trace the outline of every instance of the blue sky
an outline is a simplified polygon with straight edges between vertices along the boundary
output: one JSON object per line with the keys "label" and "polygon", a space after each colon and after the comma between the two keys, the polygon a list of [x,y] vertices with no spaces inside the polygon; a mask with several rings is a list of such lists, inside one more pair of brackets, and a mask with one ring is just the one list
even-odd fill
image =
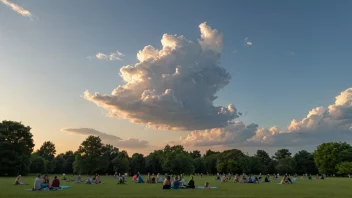
{"label": "blue sky", "polygon": [[[348,88],[352,87],[351,72],[352,17],[350,1],[342,0],[337,3],[333,1],[155,1],[82,1],[47,1],[43,0],[29,1],[12,1],[12,2],[31,12],[32,17],[22,16],[0,2],[0,88],[1,92],[0,107],[0,119],[18,120],[32,127],[37,146],[47,139],[55,142],[60,150],[77,147],[84,137],[77,137],[61,132],[61,128],[91,128],[123,138],[132,137],[148,141],[152,145],[164,145],[164,142],[187,136],[188,131],[179,132],[150,129],[143,125],[133,124],[126,120],[121,120],[105,117],[107,111],[94,105],[82,98],[84,91],[97,92],[108,94],[119,85],[125,84],[119,76],[120,68],[126,65],[133,65],[137,62],[136,53],[148,44],[158,49],[162,47],[160,41],[163,33],[183,35],[189,40],[196,41],[200,38],[198,25],[204,22],[222,33],[224,46],[219,64],[233,76],[230,83],[217,94],[216,105],[226,106],[231,103],[245,115],[237,119],[247,124],[256,123],[261,127],[277,126],[285,129],[293,119],[302,120],[312,108],[333,104],[337,95]],[[107,61],[94,58],[98,52],[107,54],[117,50],[124,54],[123,61]],[[68,138],[72,141],[71,147],[64,144]],[[245,43],[246,36],[251,43],[251,47]]]}

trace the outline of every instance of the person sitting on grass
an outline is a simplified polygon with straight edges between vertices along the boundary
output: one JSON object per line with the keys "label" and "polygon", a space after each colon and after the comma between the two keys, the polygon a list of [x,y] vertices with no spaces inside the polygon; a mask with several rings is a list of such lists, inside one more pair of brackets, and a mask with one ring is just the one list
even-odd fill
{"label": "person sitting on grass", "polygon": [[151,183],[151,177],[150,173],[148,173],[146,183]]}
{"label": "person sitting on grass", "polygon": [[287,184],[288,183],[287,180],[287,176],[284,176],[280,183],[281,184]]}
{"label": "person sitting on grass", "polygon": [[210,183],[209,182],[205,182],[203,189],[203,190],[206,189],[210,189]]}
{"label": "person sitting on grass", "polygon": [[240,179],[239,178],[238,174],[237,173],[234,177],[234,183],[238,183]]}
{"label": "person sitting on grass", "polygon": [[76,183],[81,183],[81,176],[79,174],[76,179]]}
{"label": "person sitting on grass", "polygon": [[48,175],[45,175],[43,179],[42,189],[43,188],[50,188],[50,181]]}
{"label": "person sitting on grass", "polygon": [[253,182],[255,184],[259,184],[260,181],[257,176],[255,176]]}
{"label": "person sitting on grass", "polygon": [[265,183],[269,183],[270,181],[267,175],[264,180]]}
{"label": "person sitting on grass", "polygon": [[38,175],[36,179],[34,181],[34,186],[33,190],[35,191],[36,190],[41,190],[42,188],[41,183],[42,185],[42,181],[41,177],[40,179],[41,175]]}
{"label": "person sitting on grass", "polygon": [[20,175],[16,178],[15,183],[15,185],[29,185],[27,184],[20,179],[22,178],[21,175]]}
{"label": "person sitting on grass", "polygon": [[253,183],[253,178],[252,180],[251,174],[248,178],[247,184],[248,183]]}
{"label": "person sitting on grass", "polygon": [[181,183],[178,176],[176,176],[172,184],[172,188],[175,189],[179,189],[181,185]]}
{"label": "person sitting on grass", "polygon": [[171,189],[171,183],[170,176],[166,176],[164,181],[163,184],[163,189]]}
{"label": "person sitting on grass", "polygon": [[92,184],[92,180],[91,180],[90,176],[87,176],[87,178],[85,184]]}
{"label": "person sitting on grass", "polygon": [[192,177],[191,175],[190,180],[186,186],[186,188],[189,188],[194,189],[195,188],[195,184],[193,176]]}
{"label": "person sitting on grass", "polygon": [[66,176],[64,172],[63,175],[63,180],[66,180]]}
{"label": "person sitting on grass", "polygon": [[225,183],[229,180],[228,179],[225,174],[222,176],[221,182],[224,183]]}
{"label": "person sitting on grass", "polygon": [[118,183],[116,184],[125,184],[125,177],[124,176],[120,176],[118,179]]}
{"label": "person sitting on grass", "polygon": [[287,178],[287,184],[293,184],[293,183],[289,176]]}
{"label": "person sitting on grass", "polygon": [[58,178],[57,180],[57,176],[55,176],[53,181],[52,182],[51,186],[52,188],[52,189],[56,190],[60,189],[60,182]]}
{"label": "person sitting on grass", "polygon": [[102,183],[100,179],[100,176],[98,175],[96,175],[96,184],[101,184]]}
{"label": "person sitting on grass", "polygon": [[157,183],[156,182],[156,179],[154,175],[152,175],[151,182],[153,184]]}

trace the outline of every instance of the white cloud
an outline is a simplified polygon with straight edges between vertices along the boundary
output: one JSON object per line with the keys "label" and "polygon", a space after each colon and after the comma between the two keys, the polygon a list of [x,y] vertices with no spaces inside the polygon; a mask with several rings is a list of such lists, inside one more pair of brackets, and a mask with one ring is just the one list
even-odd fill
{"label": "white cloud", "polygon": [[[161,39],[162,49],[159,50],[149,45],[140,50],[137,55],[139,62],[134,65],[126,65],[120,69],[121,76],[126,83],[125,85],[119,86],[109,95],[102,95],[98,93],[92,94],[87,91],[84,94],[84,98],[109,111],[109,116],[112,117],[126,119],[134,123],[139,123],[160,129],[179,130],[198,130],[226,126],[228,122],[239,116],[236,108],[231,104],[227,107],[219,106],[214,106],[213,102],[217,98],[215,94],[229,83],[231,77],[229,73],[219,65],[223,43],[222,34],[205,23],[199,25],[201,37],[197,42],[188,41],[184,36],[180,36],[164,34]],[[108,59],[107,55],[103,54],[98,55],[102,59]]]}
{"label": "white cloud", "polygon": [[253,44],[252,42],[248,40],[248,37],[245,37],[244,42],[245,40],[245,45],[250,46],[254,45]]}
{"label": "white cloud", "polygon": [[148,147],[148,142],[143,140],[141,140],[134,138],[123,139],[114,135],[107,134],[91,128],[65,128],[60,131],[66,132],[70,134],[77,135],[82,135],[87,136],[91,135],[100,137],[104,143],[114,145],[120,148],[144,148]]}
{"label": "white cloud", "polygon": [[246,126],[241,122],[237,122],[226,127],[208,130],[198,131],[191,132],[186,138],[180,142],[185,145],[202,146],[220,145],[225,146],[252,147],[253,146],[276,147],[298,147],[310,145],[314,146],[327,141],[352,141],[352,88],[348,88],[336,97],[335,103],[327,107],[317,107],[308,112],[307,116],[301,120],[293,120],[285,131],[275,126],[268,129],[264,128],[257,129],[257,125],[253,124]]}
{"label": "white cloud", "polygon": [[117,60],[122,61],[122,57],[125,56],[124,54],[118,51],[114,52],[113,52],[108,55],[100,52],[95,55],[96,58],[102,60],[107,60],[112,61]]}
{"label": "white cloud", "polygon": [[1,2],[5,5],[12,9],[14,11],[23,16],[28,17],[32,17],[32,15],[30,11],[26,10],[22,7],[18,5],[7,0],[0,0],[0,2]]}

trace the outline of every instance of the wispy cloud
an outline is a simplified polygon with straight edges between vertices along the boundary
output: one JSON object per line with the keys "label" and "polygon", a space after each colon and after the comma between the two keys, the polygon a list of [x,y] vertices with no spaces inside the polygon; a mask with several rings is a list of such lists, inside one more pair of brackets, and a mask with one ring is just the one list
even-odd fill
{"label": "wispy cloud", "polygon": [[70,134],[77,135],[90,136],[88,135],[98,136],[101,138],[104,143],[112,144],[113,145],[123,148],[144,148],[148,147],[148,142],[144,140],[141,140],[134,138],[123,139],[117,136],[108,134],[91,128],[65,128],[60,131],[66,132]]}
{"label": "wispy cloud", "polygon": [[245,45],[250,46],[252,46],[254,44],[250,41],[249,41],[248,37],[245,37],[244,42],[245,40]]}
{"label": "wispy cloud", "polygon": [[0,2],[12,9],[14,11],[21,15],[26,17],[30,17],[31,18],[33,16],[30,11],[29,11],[18,5],[7,0],[0,0]]}
{"label": "wispy cloud", "polygon": [[101,60],[105,60],[112,61],[117,60],[122,61],[122,57],[126,56],[125,55],[119,51],[117,50],[116,52],[112,52],[108,55],[100,52],[95,55],[96,58]]}

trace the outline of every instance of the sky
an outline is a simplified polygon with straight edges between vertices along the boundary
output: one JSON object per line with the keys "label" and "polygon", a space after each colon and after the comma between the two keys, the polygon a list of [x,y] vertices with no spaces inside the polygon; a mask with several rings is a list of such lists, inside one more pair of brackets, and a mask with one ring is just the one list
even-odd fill
{"label": "sky", "polygon": [[68,150],[76,150],[81,142],[89,135],[99,135],[104,142],[126,150],[131,154],[137,152],[146,154],[167,144],[182,144],[187,150],[197,149],[203,151],[207,149],[221,150],[235,148],[251,153],[258,149],[263,149],[271,153],[280,148],[288,148],[294,152],[301,149],[312,151],[321,143],[329,141],[343,141],[352,142],[352,68],[351,64],[352,28],[352,3],[347,0],[337,2],[324,0],[298,1],[243,1],[164,1],[160,0],[90,1],[0,0],[0,120],[10,120],[19,121],[31,127],[37,150],[44,141],[54,141],[58,153]]}

